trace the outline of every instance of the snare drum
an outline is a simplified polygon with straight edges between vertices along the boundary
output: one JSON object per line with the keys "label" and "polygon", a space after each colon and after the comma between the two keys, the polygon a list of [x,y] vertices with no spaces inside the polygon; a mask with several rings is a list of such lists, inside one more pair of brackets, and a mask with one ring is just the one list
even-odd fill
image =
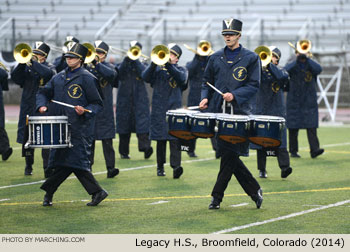
{"label": "snare drum", "polygon": [[202,138],[210,138],[214,136],[215,134],[216,114],[214,113],[194,113],[188,116],[190,116],[190,126],[192,135]]}
{"label": "snare drum", "polygon": [[170,110],[166,112],[166,119],[168,123],[169,129],[168,133],[173,136],[181,139],[190,140],[196,138],[195,136],[191,134],[191,132],[189,122],[189,117],[191,114],[198,113],[198,111],[189,110],[185,109],[178,109],[176,110]]}
{"label": "snare drum", "polygon": [[28,116],[27,118],[28,122],[29,136],[27,143],[25,144],[25,148],[63,148],[72,147],[70,140],[70,132],[68,124],[68,116]]}
{"label": "snare drum", "polygon": [[233,144],[242,143],[246,141],[248,136],[249,130],[249,117],[244,115],[217,114],[216,123],[218,135],[219,138],[227,142],[229,142]]}
{"label": "snare drum", "polygon": [[251,122],[251,126],[250,130],[249,139],[251,142],[264,147],[277,147],[281,145],[282,137],[282,131],[285,126],[285,119],[282,117],[273,116],[259,115],[252,115],[250,118]]}

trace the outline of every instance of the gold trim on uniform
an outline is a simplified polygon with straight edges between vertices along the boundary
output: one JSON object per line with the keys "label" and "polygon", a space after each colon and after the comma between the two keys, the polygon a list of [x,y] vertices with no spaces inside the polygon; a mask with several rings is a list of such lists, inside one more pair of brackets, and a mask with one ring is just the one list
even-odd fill
{"label": "gold trim on uniform", "polygon": [[108,85],[108,81],[101,77],[99,81],[100,87],[104,88]]}
{"label": "gold trim on uniform", "polygon": [[239,66],[240,67],[236,67],[233,71],[233,74],[232,74],[234,78],[238,81],[244,81],[246,79],[247,75],[247,71],[245,67]]}
{"label": "gold trim on uniform", "polygon": [[101,48],[97,47],[96,49],[95,47],[96,51],[99,50],[106,54],[107,54],[107,51]]}
{"label": "gold trim on uniform", "polygon": [[227,31],[231,32],[235,32],[239,34],[241,34],[241,31],[230,29],[225,29],[223,30],[222,31],[222,32],[226,32]]}
{"label": "gold trim on uniform", "polygon": [[177,84],[173,77],[172,76],[169,80],[169,84],[172,88],[176,88]]}
{"label": "gold trim on uniform", "polygon": [[73,84],[68,87],[68,91],[67,91],[69,96],[72,98],[77,99],[81,97],[83,92],[81,86],[77,84]]}
{"label": "gold trim on uniform", "polygon": [[171,49],[170,48],[170,52],[174,54],[178,57],[179,57],[179,55],[175,50]]}
{"label": "gold trim on uniform", "polygon": [[280,90],[280,86],[279,85],[276,81],[272,83],[271,88],[272,86],[272,90],[275,94],[276,93]]}
{"label": "gold trim on uniform", "polygon": [[34,54],[36,50],[37,51],[43,53],[46,58],[47,54],[47,53],[39,49],[34,49],[33,52]]}

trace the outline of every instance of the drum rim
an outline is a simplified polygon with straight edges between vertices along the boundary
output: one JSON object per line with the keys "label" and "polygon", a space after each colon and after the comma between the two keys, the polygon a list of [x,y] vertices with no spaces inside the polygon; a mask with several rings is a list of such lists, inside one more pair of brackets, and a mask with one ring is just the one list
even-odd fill
{"label": "drum rim", "polygon": [[[219,121],[228,121],[232,122],[236,121],[243,122],[248,122],[249,120],[249,116],[247,115],[239,115],[225,114],[221,113],[223,114],[218,114],[216,118]],[[232,120],[232,119],[236,119],[237,120]]]}
{"label": "drum rim", "polygon": [[261,115],[252,115],[251,114],[250,119],[258,121],[266,122],[270,121],[271,122],[284,122],[286,118],[277,116]]}
{"label": "drum rim", "polygon": [[178,110],[168,110],[166,113],[166,115],[174,115],[185,116],[193,114],[199,113],[199,111],[187,110],[189,111],[181,110],[182,111]]}
{"label": "drum rim", "polygon": [[63,115],[64,116],[30,116],[28,117],[28,121],[38,120],[41,121],[58,120],[58,119],[63,120],[68,120],[68,117]]}
{"label": "drum rim", "polygon": [[[204,112],[199,112],[197,113],[191,114],[190,116],[194,118],[203,119],[216,119],[217,117],[216,113]],[[207,118],[203,116],[207,115],[208,116]]]}

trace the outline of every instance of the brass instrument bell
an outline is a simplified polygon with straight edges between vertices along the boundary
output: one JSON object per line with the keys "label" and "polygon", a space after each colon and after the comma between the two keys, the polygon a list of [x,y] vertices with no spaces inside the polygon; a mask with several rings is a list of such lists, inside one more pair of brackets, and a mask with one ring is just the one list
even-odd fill
{"label": "brass instrument bell", "polygon": [[32,59],[33,53],[32,48],[26,43],[21,43],[17,45],[16,45],[15,49],[14,47],[13,55],[15,59],[18,63],[24,64],[28,63]]}
{"label": "brass instrument bell", "polygon": [[170,51],[168,47],[164,45],[157,45],[152,49],[151,54],[151,61],[156,64],[159,65],[163,65],[169,61],[170,57]]}
{"label": "brass instrument bell", "polygon": [[311,49],[311,42],[312,41],[304,39],[306,40],[300,40],[297,42],[296,49],[300,54],[308,54]]}
{"label": "brass instrument bell", "polygon": [[272,58],[272,51],[266,46],[262,46],[264,45],[260,46],[259,46],[254,50],[256,54],[260,57],[262,63],[262,67],[265,67],[271,62]]}
{"label": "brass instrument bell", "polygon": [[198,45],[197,48],[197,54],[199,54],[201,56],[207,56],[211,54],[212,52],[212,50],[211,43],[205,40],[201,40]]}
{"label": "brass instrument bell", "polygon": [[84,43],[83,46],[85,46],[88,50],[87,54],[86,55],[84,63],[87,64],[91,63],[94,59],[95,60],[97,53],[96,55],[96,50],[94,46],[92,44],[88,43]]}
{"label": "brass instrument bell", "polygon": [[127,52],[127,56],[132,60],[137,60],[141,55],[141,48],[137,46],[132,46],[132,48],[131,46]]}

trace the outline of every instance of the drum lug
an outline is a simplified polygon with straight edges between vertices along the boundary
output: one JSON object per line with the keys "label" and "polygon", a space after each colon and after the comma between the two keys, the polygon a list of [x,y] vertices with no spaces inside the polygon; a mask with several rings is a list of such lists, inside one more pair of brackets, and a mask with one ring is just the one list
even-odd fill
{"label": "drum lug", "polygon": [[237,122],[235,122],[235,130],[237,130]]}
{"label": "drum lug", "polygon": [[196,119],[195,118],[193,124],[195,127],[196,123]]}
{"label": "drum lug", "polygon": [[225,126],[225,122],[223,122],[223,129]]}
{"label": "drum lug", "polygon": [[167,114],[166,119],[167,124],[168,122],[168,120],[169,116]]}
{"label": "drum lug", "polygon": [[267,124],[267,128],[269,131],[270,126],[270,122],[268,122]]}
{"label": "drum lug", "polygon": [[174,124],[175,118],[175,116],[173,116],[172,119],[172,124]]}
{"label": "drum lug", "polygon": [[210,122],[208,118],[207,120],[207,125],[208,127]]}

